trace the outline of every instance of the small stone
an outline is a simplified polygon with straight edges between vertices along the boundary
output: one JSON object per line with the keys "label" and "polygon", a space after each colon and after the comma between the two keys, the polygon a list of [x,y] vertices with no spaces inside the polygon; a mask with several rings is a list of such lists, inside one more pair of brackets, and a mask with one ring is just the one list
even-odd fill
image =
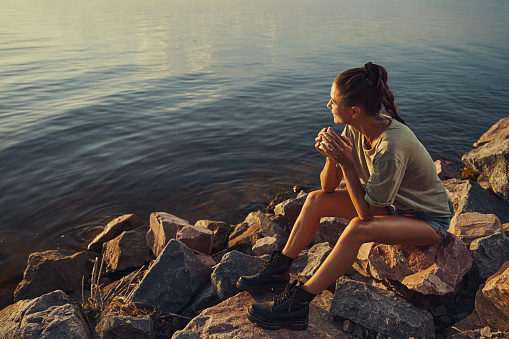
{"label": "small stone", "polygon": [[353,332],[354,328],[354,324],[349,320],[345,320],[343,323],[343,331],[347,333],[349,333]]}

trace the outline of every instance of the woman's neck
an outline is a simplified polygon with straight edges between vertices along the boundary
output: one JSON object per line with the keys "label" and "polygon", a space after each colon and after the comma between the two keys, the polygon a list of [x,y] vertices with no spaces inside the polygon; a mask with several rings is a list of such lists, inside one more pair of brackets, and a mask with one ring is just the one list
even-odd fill
{"label": "woman's neck", "polygon": [[360,122],[357,126],[353,126],[364,135],[366,142],[366,146],[371,149],[375,143],[391,122],[388,119],[379,114],[376,115],[358,122]]}

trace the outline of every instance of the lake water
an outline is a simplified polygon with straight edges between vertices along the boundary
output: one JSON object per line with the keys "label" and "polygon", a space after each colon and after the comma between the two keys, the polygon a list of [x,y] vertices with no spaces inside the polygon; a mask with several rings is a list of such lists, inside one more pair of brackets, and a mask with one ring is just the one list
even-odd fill
{"label": "lake water", "polygon": [[371,61],[386,66],[400,112],[435,159],[446,159],[460,167],[461,157],[485,130],[501,118],[509,115],[509,2],[505,0],[359,0],[355,1],[337,0],[145,0],[1,0],[0,43],[0,294],[9,294],[20,279],[30,252],[51,249],[79,249],[90,233],[120,214],[134,213],[146,220],[152,211],[165,211],[189,220],[212,219],[238,223],[248,212],[264,208],[278,191],[289,190],[295,184],[316,185],[324,158],[314,150],[314,137],[321,128],[334,124],[326,106],[332,81],[342,71]]}

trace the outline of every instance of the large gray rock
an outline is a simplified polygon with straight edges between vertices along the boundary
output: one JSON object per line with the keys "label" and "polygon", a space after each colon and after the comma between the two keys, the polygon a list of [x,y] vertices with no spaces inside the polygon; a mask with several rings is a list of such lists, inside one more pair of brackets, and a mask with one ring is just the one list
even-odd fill
{"label": "large gray rock", "polygon": [[274,214],[281,214],[287,218],[290,229],[292,228],[300,213],[305,202],[307,197],[307,193],[302,193],[304,194],[299,194],[297,198],[287,200],[275,206],[274,210]]}
{"label": "large gray rock", "polygon": [[57,250],[51,250],[49,251],[32,253],[29,257],[23,280],[18,285],[14,293],[15,302],[22,299],[31,299],[56,290],[62,290],[67,292],[74,291],[81,291],[83,276],[87,280],[91,275],[93,263],[90,259],[90,253],[86,252],[76,252]]}
{"label": "large gray rock", "polygon": [[192,251],[179,241],[172,239],[152,265],[140,283],[134,291],[132,300],[135,302],[142,302],[151,305],[157,309],[162,313],[178,313],[188,303],[190,299],[202,289],[209,280],[211,269],[200,261]]}
{"label": "large gray rock", "polygon": [[496,194],[509,205],[509,135],[507,135],[502,139],[497,139],[487,143],[469,152],[462,157],[462,160],[468,168],[472,168],[479,172],[484,174],[488,179],[491,187]]}
{"label": "large gray rock", "polygon": [[247,276],[255,274],[259,272],[266,262],[264,259],[247,255],[237,251],[232,251],[223,256],[221,261],[214,270],[211,276],[212,284],[221,300],[224,300],[234,295],[240,291],[236,286],[236,284],[240,276]]}
{"label": "large gray rock", "polygon": [[253,245],[252,250],[255,255],[260,256],[264,255],[265,254],[270,254],[274,251],[278,250],[279,246],[278,245],[278,241],[275,236],[273,237],[265,237],[257,240],[255,244]]}
{"label": "large gray rock", "polygon": [[11,339],[16,339],[21,338],[25,339],[52,338],[87,339],[91,337],[91,332],[87,322],[84,318],[78,305],[61,290],[57,290],[34,299],[30,300],[21,300],[14,304],[7,307],[0,311],[0,331],[2,338]]}
{"label": "large gray rock", "polygon": [[350,222],[350,220],[342,218],[328,217],[321,217],[320,224],[318,230],[312,242],[316,244],[327,242],[333,246],[334,246],[343,232]]}
{"label": "large gray rock", "polygon": [[219,304],[220,300],[214,287],[211,283],[195,296],[192,299],[187,306],[185,311],[181,315],[186,316],[192,318],[198,315],[202,310],[207,308]]}
{"label": "large gray rock", "polygon": [[88,249],[96,251],[101,253],[103,243],[107,242],[115,238],[125,231],[129,231],[145,225],[147,224],[135,215],[133,214],[126,214],[121,216],[114,219],[107,224],[102,232],[96,236],[92,242],[88,245]]}
{"label": "large gray rock", "polygon": [[138,339],[140,338],[155,339],[154,323],[149,315],[136,317],[130,316],[123,316],[112,314],[108,314],[102,318],[100,322],[96,326],[93,333],[93,339],[116,339],[120,338],[125,339]]}
{"label": "large gray rock", "polygon": [[153,254],[157,257],[161,253],[168,242],[172,239],[176,239],[178,231],[187,226],[191,226],[188,221],[171,214],[163,212],[155,212],[150,215],[150,229],[146,236],[147,246],[151,249]]}
{"label": "large gray rock", "polygon": [[435,338],[435,330],[432,317],[430,313],[411,304],[401,297],[393,293],[362,282],[355,281],[342,277],[337,281],[335,294],[330,307],[330,313],[334,316],[345,318],[392,338],[399,338],[406,339],[411,337],[424,338]]}
{"label": "large gray rock", "polygon": [[509,239],[503,231],[492,235],[474,240],[470,246],[470,251],[473,261],[473,266],[479,274],[480,281],[483,281],[487,279],[498,271],[505,262],[509,260]]}
{"label": "large gray rock", "polygon": [[313,245],[310,249],[301,253],[297,259],[294,268],[301,267],[296,270],[292,270],[292,274],[294,272],[301,276],[309,278],[316,273],[318,269],[325,260],[329,254],[331,252],[332,248],[328,242]]}
{"label": "large gray rock", "polygon": [[148,226],[143,226],[131,231],[124,232],[114,239],[103,244],[104,252],[103,256],[107,272],[113,272],[123,270],[129,268],[137,268],[142,266],[146,263],[153,259],[152,254],[146,243],[146,235],[149,229]]}
{"label": "large gray rock", "polygon": [[288,239],[288,234],[277,224],[273,222],[270,218],[260,211],[250,213],[246,218],[245,222],[251,225],[258,223],[260,224],[262,235],[265,237],[272,237],[278,235],[285,241]]}
{"label": "large gray rock", "polygon": [[350,335],[343,332],[328,311],[332,296],[331,292],[325,290],[312,301],[309,308],[309,327],[304,331],[292,331],[286,328],[275,330],[264,329],[251,323],[245,315],[248,308],[254,303],[269,301],[275,295],[271,293],[252,295],[247,292],[242,292],[228,299],[213,307],[204,310],[187,325],[184,330],[175,333],[172,339],[220,338],[225,339],[251,338],[264,339],[284,339],[288,338],[297,339],[352,339]]}
{"label": "large gray rock", "polygon": [[461,196],[456,213],[457,214],[468,212],[476,212],[486,214],[495,214],[503,224],[509,222],[509,206],[505,204],[499,199],[488,191],[484,189],[475,181],[468,180],[464,185],[461,194]]}

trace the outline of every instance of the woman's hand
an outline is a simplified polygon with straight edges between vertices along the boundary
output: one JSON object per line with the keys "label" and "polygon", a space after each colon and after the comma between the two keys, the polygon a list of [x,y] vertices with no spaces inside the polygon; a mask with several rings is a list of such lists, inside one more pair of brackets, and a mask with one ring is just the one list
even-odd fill
{"label": "woman's hand", "polygon": [[323,155],[328,157],[336,163],[340,164],[343,167],[352,164],[352,144],[349,138],[343,135],[343,136],[338,135],[331,127],[322,129],[315,140],[316,140],[315,148]]}

